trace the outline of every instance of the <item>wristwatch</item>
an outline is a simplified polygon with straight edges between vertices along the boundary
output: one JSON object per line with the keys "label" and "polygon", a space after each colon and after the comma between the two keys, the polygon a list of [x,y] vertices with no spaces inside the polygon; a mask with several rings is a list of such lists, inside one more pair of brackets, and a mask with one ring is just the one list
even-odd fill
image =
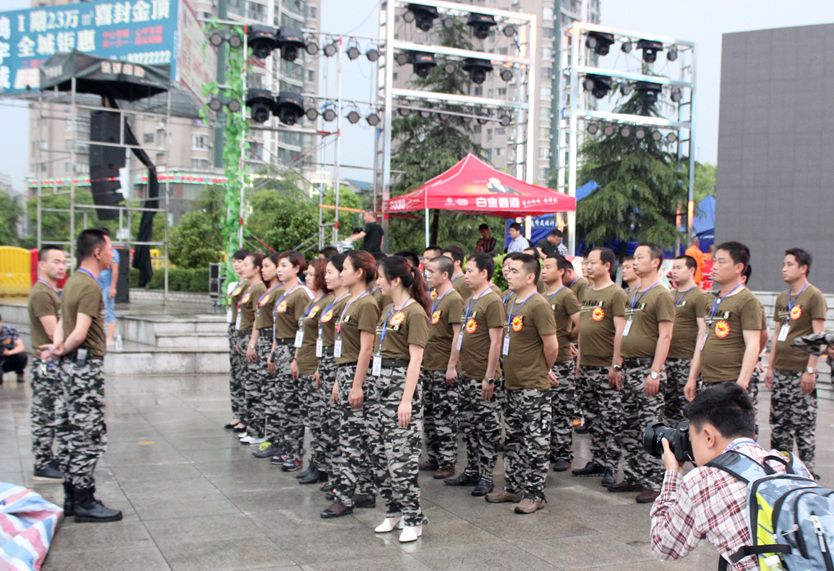
{"label": "wristwatch", "polygon": [[622,371],[622,367],[620,365],[612,364],[610,368],[612,368],[616,371],[620,372]]}
{"label": "wristwatch", "polygon": [[659,373],[652,371],[650,374],[651,379],[653,380],[657,380],[659,377]]}
{"label": "wristwatch", "polygon": [[811,374],[816,374],[817,372],[816,370],[811,367],[806,367],[806,373]]}
{"label": "wristwatch", "polygon": [[493,385],[495,384],[495,378],[485,378],[484,381],[488,383],[486,384]]}
{"label": "wristwatch", "polygon": [[256,347],[255,345],[251,344],[249,344],[248,347],[252,349],[255,349]]}

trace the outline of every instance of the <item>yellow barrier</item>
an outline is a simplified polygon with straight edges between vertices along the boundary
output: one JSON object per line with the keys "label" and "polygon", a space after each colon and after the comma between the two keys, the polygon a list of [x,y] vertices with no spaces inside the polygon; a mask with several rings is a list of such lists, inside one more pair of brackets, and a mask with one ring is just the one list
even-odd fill
{"label": "yellow barrier", "polygon": [[[163,251],[159,249],[149,249],[150,254],[152,267],[153,270],[159,270],[164,269],[165,265],[165,259]],[[168,265],[169,269],[177,268],[174,264],[169,263]]]}
{"label": "yellow barrier", "polygon": [[31,275],[30,271],[31,263],[31,255],[29,251],[21,248],[6,246],[0,246],[0,296],[28,296],[31,288]]}

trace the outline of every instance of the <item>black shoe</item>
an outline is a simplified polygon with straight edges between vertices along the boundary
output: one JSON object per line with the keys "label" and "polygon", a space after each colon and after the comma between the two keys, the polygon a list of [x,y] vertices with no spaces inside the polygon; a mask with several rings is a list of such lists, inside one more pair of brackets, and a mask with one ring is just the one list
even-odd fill
{"label": "black shoe", "polygon": [[612,469],[606,469],[603,476],[601,483],[602,487],[607,487],[615,484],[616,480],[614,472]]}
{"label": "black shoe", "polygon": [[582,477],[593,477],[604,476],[605,472],[604,467],[593,461],[588,462],[584,468],[579,469],[575,469],[571,472],[573,476]]}
{"label": "black shoe", "polygon": [[485,479],[481,478],[478,482],[475,488],[472,490],[471,495],[477,497],[487,496],[486,495],[494,490],[494,485],[492,481]]}
{"label": "black shoe", "polygon": [[299,484],[305,485],[308,484],[314,484],[328,481],[328,476],[326,472],[321,471],[314,467],[307,475],[303,477],[298,479]]}
{"label": "black shoe", "polygon": [[310,474],[310,472],[316,467],[312,464],[308,464],[308,466],[306,469],[295,476],[298,480],[299,479],[303,478]]}
{"label": "black shoe", "polygon": [[477,475],[466,473],[468,472],[464,472],[457,477],[452,479],[445,479],[444,482],[446,485],[453,486],[467,486],[474,485],[478,484],[479,480]]}
{"label": "black shoe", "polygon": [[346,516],[353,513],[353,507],[344,506],[340,502],[336,501],[328,508],[320,513],[321,518],[328,519]]}
{"label": "black shoe", "polygon": [[60,470],[52,462],[44,467],[35,469],[33,475],[33,480],[62,480],[63,476]]}
{"label": "black shoe", "polygon": [[586,434],[588,433],[593,422],[594,421],[590,421],[586,420],[583,424],[578,426],[574,428],[574,431],[578,434]]}
{"label": "black shoe", "polygon": [[320,491],[327,493],[331,492],[335,489],[336,485],[335,477],[333,480],[327,483],[320,486]]}
{"label": "black shoe", "polygon": [[108,508],[100,501],[94,497],[94,487],[84,489],[80,489],[76,488],[75,492],[76,504],[74,509],[75,519],[76,523],[89,522],[95,522],[99,523],[119,521],[122,519],[122,512]]}
{"label": "black shoe", "polygon": [[335,498],[335,493],[332,491],[325,493],[325,498],[330,501],[335,501],[336,497]]}
{"label": "black shoe", "polygon": [[68,482],[64,482],[63,485],[65,498],[63,508],[64,513],[64,517],[69,517],[74,516],[75,510],[75,489],[73,485]]}
{"label": "black shoe", "polygon": [[372,509],[376,507],[375,496],[372,494],[355,494],[353,497],[354,508],[367,508]]}
{"label": "black shoe", "polygon": [[563,472],[567,471],[570,467],[571,463],[569,461],[562,459],[558,459],[560,460],[556,460],[552,463],[554,472]]}

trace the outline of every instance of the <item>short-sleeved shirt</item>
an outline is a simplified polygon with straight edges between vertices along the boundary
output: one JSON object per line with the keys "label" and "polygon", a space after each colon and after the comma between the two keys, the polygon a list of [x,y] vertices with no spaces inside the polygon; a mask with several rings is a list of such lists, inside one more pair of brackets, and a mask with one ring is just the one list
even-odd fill
{"label": "short-sleeved shirt", "polygon": [[[740,373],[746,345],[744,340],[743,331],[762,331],[762,310],[759,302],[752,292],[745,287],[733,295],[727,296],[719,301],[715,294],[708,296],[704,308],[704,315],[706,323],[707,337],[700,356],[702,381],[708,383],[735,381]],[[716,308],[713,316],[713,309],[714,304]]]}
{"label": "short-sleeved shirt", "polygon": [[601,289],[586,289],[584,298],[581,303],[580,332],[579,342],[580,350],[580,365],[599,367],[609,367],[612,363],[616,330],[613,317],[625,317],[625,311],[626,293],[615,283]]}
{"label": "short-sleeved shirt", "polygon": [[583,301],[585,293],[590,283],[583,277],[578,277],[568,286],[574,294],[576,296],[580,303]]}
{"label": "short-sleeved shirt", "polygon": [[381,245],[384,233],[382,226],[374,221],[366,224],[365,231],[364,229],[365,234],[362,245],[362,249],[368,252],[372,253],[381,251]]}
{"label": "short-sleeved shirt", "polygon": [[431,371],[446,371],[453,344],[455,341],[452,324],[460,324],[460,317],[464,306],[463,299],[453,287],[444,295],[432,302],[429,336],[422,364],[423,369]]}
{"label": "short-sleeved shirt", "polygon": [[496,295],[490,290],[482,294],[479,298],[471,297],[467,300],[461,313],[461,327],[462,337],[458,367],[460,374],[471,379],[483,379],[487,369],[490,346],[490,340],[489,329],[497,327],[505,327],[505,315],[504,306],[500,297]]}
{"label": "short-sleeved shirt", "polygon": [[774,321],[784,328],[789,327],[786,340],[781,342],[774,338],[775,348],[775,354],[773,358],[773,368],[791,371],[802,371],[807,367],[809,355],[803,351],[792,347],[791,342],[796,338],[813,333],[812,320],[822,320],[826,318],[827,308],[825,298],[821,291],[813,285],[809,285],[796,296],[790,296],[790,289],[780,293],[776,300],[775,306]]}
{"label": "short-sleeved shirt", "polygon": [[[426,346],[429,335],[429,317],[424,309],[419,303],[410,302],[401,311],[394,311],[394,305],[390,304],[381,311],[375,334],[374,354],[379,353],[383,359],[397,358],[406,360],[410,360],[409,345]],[[384,343],[382,343],[382,336],[383,326],[386,322]]]}
{"label": "short-sleeved shirt", "polygon": [[337,364],[353,363],[357,361],[360,349],[360,331],[375,333],[379,318],[380,310],[378,305],[371,295],[361,295],[343,309],[344,314],[338,322],[339,332],[338,337],[342,343],[341,356],[335,359]]}
{"label": "short-sleeved shirt", "polygon": [[345,306],[350,296],[349,294],[345,294],[327,304],[320,313],[320,319],[321,333],[323,341],[323,346],[330,347],[334,345],[336,333],[336,327],[342,310]]}
{"label": "short-sleeved shirt", "polygon": [[[110,288],[112,283],[112,267],[105,270],[101,271],[97,279],[99,285],[102,290]],[[120,257],[118,251],[114,247],[113,251],[113,255],[112,264],[120,264]]]}
{"label": "short-sleeved shirt", "polygon": [[[490,289],[500,297],[502,297],[502,293],[499,287],[494,283],[490,283]],[[466,298],[461,297],[465,300]]]}
{"label": "short-sleeved shirt", "polygon": [[251,332],[254,322],[257,309],[257,304],[262,294],[267,290],[263,282],[258,282],[247,287],[240,299],[240,303],[238,308],[240,325],[238,329],[240,331]]}
{"label": "short-sleeved shirt", "polygon": [[708,296],[699,286],[692,286],[689,290],[682,291],[673,289],[672,293],[675,303],[675,318],[672,338],[668,358],[673,359],[691,359],[694,354],[697,342],[698,332],[698,326],[697,319],[703,317],[703,308]]}
{"label": "short-sleeved shirt", "polygon": [[537,292],[520,302],[516,299],[507,306],[507,318],[505,334],[509,339],[508,354],[503,356],[505,376],[505,385],[508,390],[530,389],[546,391],[551,387],[548,375],[549,371],[543,349],[542,336],[557,334],[557,328],[553,312],[545,298]]}
{"label": "short-sleeved shirt", "polygon": [[[0,328],[0,351],[13,349],[18,339],[20,338],[19,334],[15,328],[7,325],[2,325]],[[0,360],[2,360],[2,355],[0,355]]]}
{"label": "short-sleeved shirt", "polygon": [[287,290],[276,300],[273,314],[275,338],[280,339],[294,338],[299,328],[299,324],[310,302],[310,296],[309,291],[303,285],[299,284],[295,289],[291,288]]}
{"label": "short-sleeved shirt", "polygon": [[285,291],[283,283],[265,290],[260,294],[256,303],[256,310],[254,323],[256,329],[272,328],[274,324],[273,313],[276,301]]}
{"label": "short-sleeved shirt", "polygon": [[[627,335],[624,329],[621,346],[621,353],[624,358],[647,358],[654,357],[659,337],[659,322],[673,322],[675,318],[674,300],[669,292],[660,282],[645,290],[639,288],[628,295],[625,306]],[[631,325],[627,325],[630,319]]]}
{"label": "short-sleeved shirt", "polygon": [[238,312],[238,306],[244,293],[249,287],[249,281],[243,278],[232,291],[230,295],[231,315],[231,323],[236,323]]}
{"label": "short-sleeved shirt", "polygon": [[559,347],[557,362],[562,362],[571,361],[573,358],[570,346],[570,333],[572,324],[571,316],[580,312],[581,307],[576,297],[568,287],[561,285],[560,288],[550,295],[544,294],[550,307],[553,312],[557,329],[557,336]]}
{"label": "short-sleeved shirt", "polygon": [[541,249],[544,253],[546,257],[550,257],[556,255],[560,255],[564,256],[568,255],[568,251],[565,245],[561,241],[558,245],[553,245],[546,239],[548,238],[543,238],[537,242],[536,247]]}
{"label": "short-sleeved shirt", "polygon": [[334,299],[333,293],[311,300],[308,305],[301,320],[301,329],[303,332],[302,346],[298,348],[296,356],[299,374],[306,375],[312,375],[318,369],[318,359],[316,356],[316,346],[318,335],[319,319],[320,315]]}
{"label": "short-sleeved shirt", "polygon": [[373,297],[379,307],[382,308],[388,305],[393,303],[390,297],[383,295],[380,290],[378,286],[370,290]]}
{"label": "short-sleeved shirt", "polygon": [[507,246],[507,253],[513,253],[517,252],[520,253],[524,250],[531,247],[530,242],[523,236],[519,235],[519,236],[515,238],[510,240]]}
{"label": "short-sleeved shirt", "polygon": [[473,293],[470,287],[466,284],[464,275],[461,274],[452,280],[452,284],[453,288],[457,291],[462,300],[468,299]]}
{"label": "short-sleeved shirt", "polygon": [[[36,356],[38,355],[37,348],[42,345],[50,344],[52,341],[46,332],[40,318],[43,317],[52,316],[56,318],[56,324],[60,314],[60,308],[61,304],[59,295],[50,285],[39,280],[31,289],[28,301],[28,310],[31,332],[31,338],[32,346]],[[4,340],[5,336],[0,335]]]}
{"label": "short-sleeved shirt", "polygon": [[91,355],[103,358],[106,352],[106,343],[104,329],[104,301],[97,280],[82,270],[77,270],[67,281],[62,292],[62,318],[63,338],[67,339],[76,326],[78,313],[89,316],[92,320],[86,336],[79,347],[87,349]]}

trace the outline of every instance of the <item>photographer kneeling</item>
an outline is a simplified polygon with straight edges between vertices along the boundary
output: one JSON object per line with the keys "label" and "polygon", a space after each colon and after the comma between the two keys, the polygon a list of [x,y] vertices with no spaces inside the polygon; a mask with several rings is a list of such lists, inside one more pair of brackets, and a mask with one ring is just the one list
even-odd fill
{"label": "photographer kneeling", "polygon": [[[690,423],[689,434],[691,449],[697,467],[684,475],[682,462],[677,459],[666,438],[662,439],[663,453],[662,459],[666,470],[660,495],[653,504],[651,515],[651,540],[653,553],[660,558],[668,560],[682,558],[695,548],[702,539],[706,539],[716,547],[722,557],[728,560],[741,548],[752,543],[747,504],[747,485],[725,471],[707,464],[729,450],[734,450],[758,462],[771,455],[782,455],[778,452],[765,450],[754,441],[755,411],[746,390],[735,383],[722,383],[704,391],[685,407],[684,412]],[[728,567],[734,571],[759,569],[756,556],[749,556]],[[797,459],[799,476],[812,478],[806,469]],[[784,465],[773,463],[774,468],[784,471]]]}

